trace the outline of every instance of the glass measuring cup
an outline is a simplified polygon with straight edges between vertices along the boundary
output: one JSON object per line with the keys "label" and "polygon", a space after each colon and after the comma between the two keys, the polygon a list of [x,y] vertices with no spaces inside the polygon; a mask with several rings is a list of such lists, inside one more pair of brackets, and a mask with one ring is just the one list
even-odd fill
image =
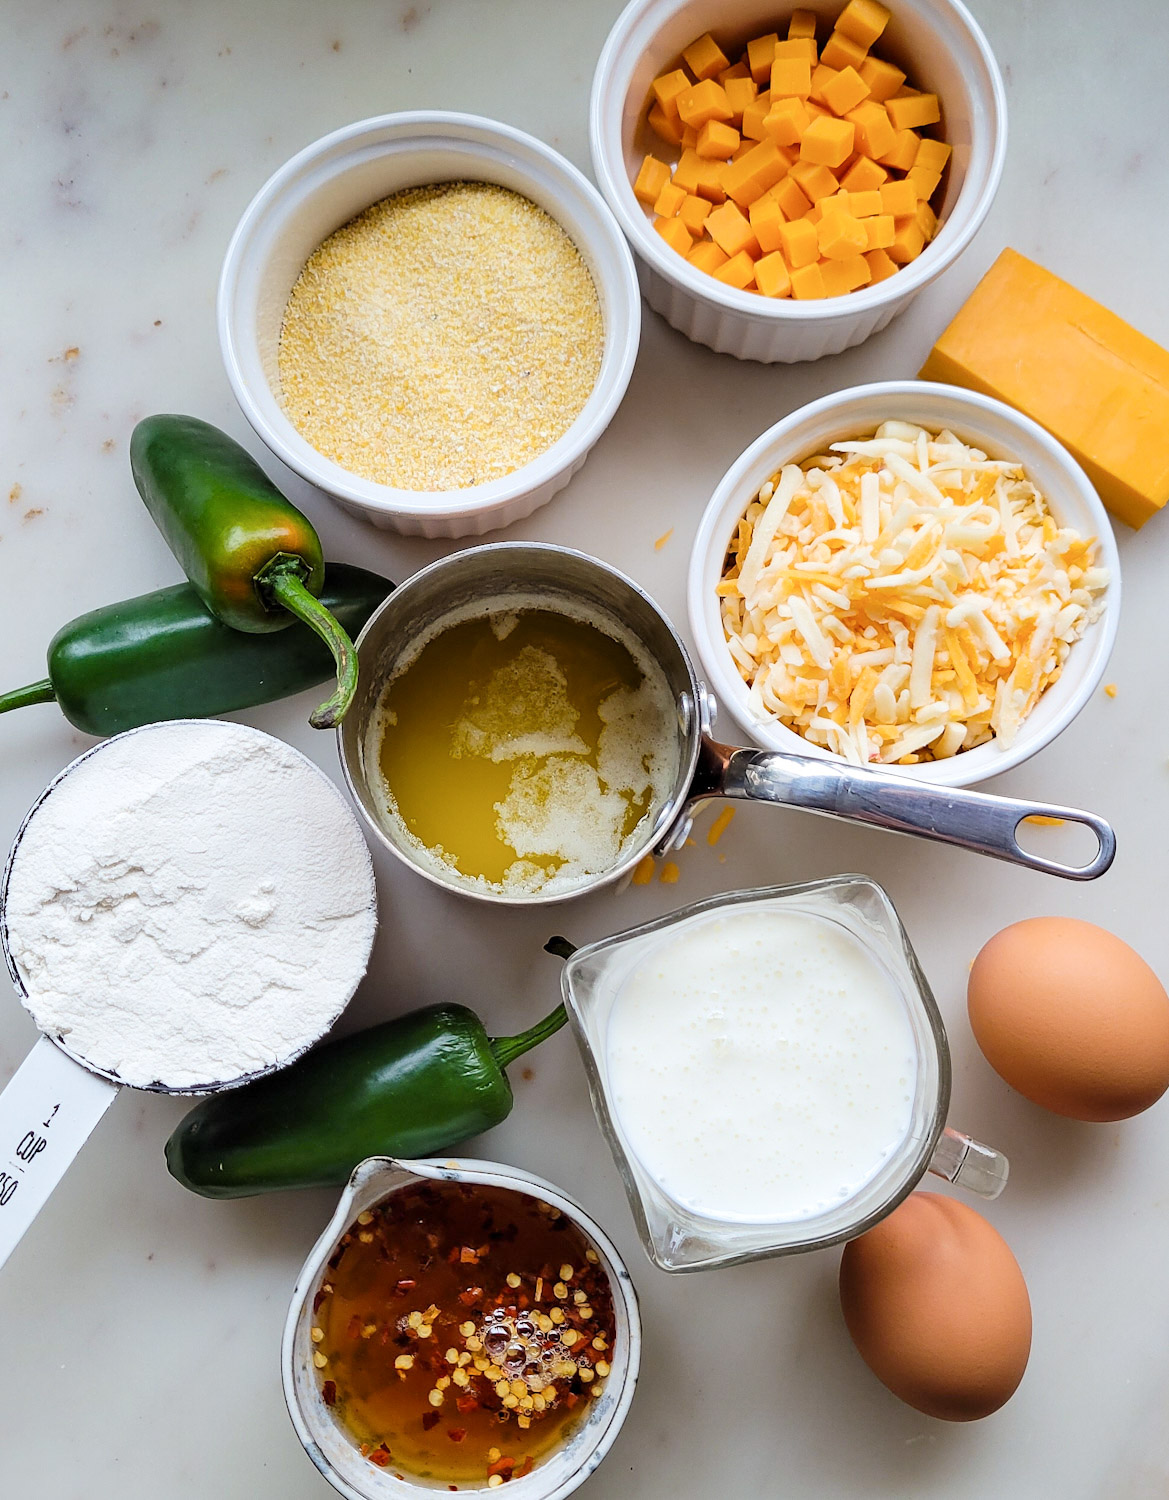
{"label": "glass measuring cup", "polygon": [[[115,1097],[124,1080],[75,1049],[64,1036],[43,1033],[0,1096],[0,1267],[7,1259]],[[174,720],[130,730],[96,745],[66,767],[40,795],[18,828],[0,883],[0,949],[17,995],[32,1012],[32,998],[15,954],[10,924],[9,895],[19,851],[39,815],[64,785],[95,760],[130,741],[140,758],[125,775],[148,764],[154,752],[150,736],[196,728],[210,743],[221,735],[231,740],[271,738],[248,726],[212,720]],[[335,1013],[302,1047],[266,1067],[234,1076],[198,1076],[199,1070],[185,1072],[181,1080],[160,1078],[142,1086],[152,1092],[193,1095],[235,1087],[288,1064],[327,1031],[352,996],[356,981],[346,994],[338,987]],[[349,842],[353,858],[364,866],[370,913],[377,909],[372,864],[359,828],[343,798],[320,769],[285,745],[280,748],[326,785],[336,804],[335,837]],[[304,790],[304,776],[287,776],[279,783],[287,799],[279,814],[295,829],[301,809],[296,795]],[[354,951],[358,977],[364,970],[373,944],[373,920],[364,952]]]}
{"label": "glass measuring cup", "polygon": [[[622,1176],[644,1248],[653,1262],[666,1271],[692,1271],[824,1247],[859,1235],[894,1209],[929,1171],[983,1197],[995,1198],[1005,1185],[1009,1169],[1005,1156],[946,1126],[951,1084],[949,1049],[941,1016],[895,908],[882,888],[867,876],[847,875],[814,882],[735,892],[696,903],[664,917],[577,950],[567,961],[561,976],[564,998],[586,1068],[596,1116]],[[681,926],[709,914],[753,908],[790,911],[827,919],[855,937],[896,988],[912,1031],[917,1066],[910,1118],[905,1136],[876,1172],[849,1197],[812,1216],[764,1222],[698,1214],[667,1191],[640,1160],[625,1131],[613,1099],[608,1052],[611,1015],[623,983],[637,963]]]}
{"label": "glass measuring cup", "polygon": [[[1093,813],[963,789],[931,786],[894,773],[806,755],[722,745],[711,736],[715,705],[695,671],[680,636],[652,599],[624,574],[578,551],[548,544],[498,543],[469,549],[436,561],[403,583],[374,612],[357,641],[361,677],[353,706],[338,729],[339,751],[347,786],[372,833],[388,851],[430,882],[495,905],[540,905],[571,898],[620,879],[650,850],[662,854],[685,843],[696,804],[719,797],[782,805],[944,843],[1071,879],[1092,880],[1107,871],[1116,852],[1112,827]],[[659,666],[676,710],[675,776],[668,796],[649,810],[613,865],[556,890],[512,891],[477,883],[425,854],[388,808],[377,763],[376,722],[379,703],[399,664],[418,640],[473,611],[558,607],[585,610]],[[1017,842],[1018,825],[1034,815],[1087,826],[1097,838],[1097,854],[1077,867],[1031,853]]]}

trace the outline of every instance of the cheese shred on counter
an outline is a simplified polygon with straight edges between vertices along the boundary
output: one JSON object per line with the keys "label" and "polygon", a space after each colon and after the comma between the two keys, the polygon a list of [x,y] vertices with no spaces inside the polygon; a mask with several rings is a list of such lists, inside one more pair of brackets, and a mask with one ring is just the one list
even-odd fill
{"label": "cheese shred on counter", "polygon": [[787,465],[762,487],[737,527],[718,589],[727,643],[759,717],[775,717],[811,742],[857,763],[913,764],[947,757],[994,739],[1006,748],[1046,688],[1058,678],[1070,648],[1102,610],[1108,571],[1095,565],[1096,540],[1055,524],[1042,497],[1015,462],[994,460],[945,431],[936,434],[899,422],[887,422],[868,440],[836,443],[801,466]]}

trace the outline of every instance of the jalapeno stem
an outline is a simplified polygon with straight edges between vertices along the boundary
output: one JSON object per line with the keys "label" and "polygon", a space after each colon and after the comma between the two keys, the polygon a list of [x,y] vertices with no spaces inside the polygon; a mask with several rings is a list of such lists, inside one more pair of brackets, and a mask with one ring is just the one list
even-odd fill
{"label": "jalapeno stem", "polygon": [[564,1005],[560,1004],[547,1016],[528,1030],[516,1036],[490,1039],[491,1052],[501,1070],[505,1070],[513,1061],[557,1032],[567,1022],[567,1014]]}
{"label": "jalapeno stem", "polygon": [[48,678],[28,686],[0,695],[0,713],[6,712],[34,704],[52,702],[56,701],[56,695],[52,683]]}
{"label": "jalapeno stem", "polygon": [[290,559],[286,564],[283,560],[265,570],[256,580],[263,592],[313,630],[327,645],[335,660],[337,675],[337,690],[309,716],[313,728],[326,729],[334,727],[341,721],[351,705],[357,688],[358,676],[357,654],[351,639],[336,619],[307,588],[301,576],[303,565],[299,559]]}

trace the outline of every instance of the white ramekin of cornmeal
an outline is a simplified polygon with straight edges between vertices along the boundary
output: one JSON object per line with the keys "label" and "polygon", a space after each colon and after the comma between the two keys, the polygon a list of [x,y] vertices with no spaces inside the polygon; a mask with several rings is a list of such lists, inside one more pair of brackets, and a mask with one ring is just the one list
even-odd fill
{"label": "white ramekin of cornmeal", "polygon": [[251,201],[231,240],[220,280],[217,323],[228,377],[248,422],[282,462],[351,511],[383,528],[436,538],[481,534],[528,516],[566,485],[610,422],[627,389],[640,339],[640,303],[634,263],[618,226],[596,189],[568,161],[534,138],[503,124],[464,114],[419,110],[365,119],[309,144],[275,173]]}

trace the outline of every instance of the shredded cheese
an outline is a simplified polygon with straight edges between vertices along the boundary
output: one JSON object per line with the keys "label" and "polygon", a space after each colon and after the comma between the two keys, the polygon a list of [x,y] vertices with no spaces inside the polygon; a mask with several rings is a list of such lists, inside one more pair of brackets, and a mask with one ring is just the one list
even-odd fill
{"label": "shredded cheese", "polygon": [[762,487],[737,526],[718,591],[728,647],[760,716],[776,718],[812,742],[857,763],[912,764],[951,756],[994,739],[1006,748],[1042,694],[1060,675],[1070,649],[1102,611],[1108,571],[1095,564],[1096,541],[1055,523],[1043,497],[1014,460],[994,460],[945,431],[934,433],[901,422],[887,422],[866,440],[833,443],[827,453],[785,467]]}

